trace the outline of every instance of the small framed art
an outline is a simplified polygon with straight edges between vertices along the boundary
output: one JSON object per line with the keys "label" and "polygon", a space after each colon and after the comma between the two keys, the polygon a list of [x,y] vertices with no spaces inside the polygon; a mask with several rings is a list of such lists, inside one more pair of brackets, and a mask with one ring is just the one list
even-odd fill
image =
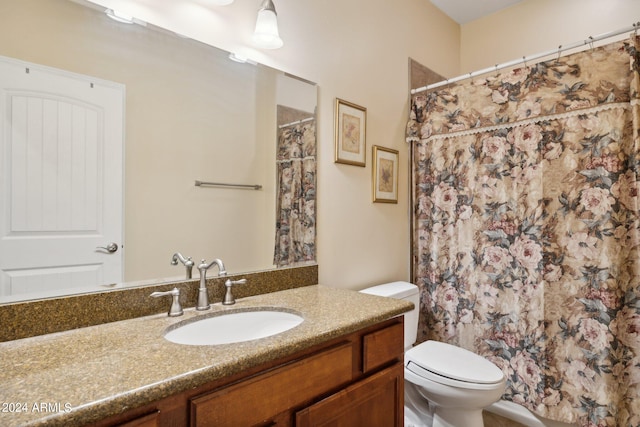
{"label": "small framed art", "polygon": [[373,145],[373,202],[394,203],[398,203],[398,179],[399,151]]}
{"label": "small framed art", "polygon": [[338,98],[336,98],[335,113],[335,162],[365,167],[366,165],[366,108],[357,105]]}

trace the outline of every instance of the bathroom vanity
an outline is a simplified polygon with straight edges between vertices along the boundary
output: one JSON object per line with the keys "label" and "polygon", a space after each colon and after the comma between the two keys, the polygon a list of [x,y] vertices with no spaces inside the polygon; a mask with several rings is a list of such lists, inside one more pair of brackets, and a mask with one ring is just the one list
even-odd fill
{"label": "bathroom vanity", "polygon": [[[338,421],[340,425],[401,426],[403,421],[403,322],[401,314],[413,308],[411,303],[321,286],[309,286],[240,299],[231,309],[215,303],[207,313],[188,309],[183,316],[172,318],[165,315],[149,316],[0,344],[2,386],[0,401],[14,404],[9,411],[0,412],[0,424],[7,426],[29,425],[168,426],[322,425]],[[267,307],[298,313],[304,320],[299,326],[271,337],[231,344],[200,346],[176,344],[166,340],[163,335],[177,325],[228,310],[252,310]]]}

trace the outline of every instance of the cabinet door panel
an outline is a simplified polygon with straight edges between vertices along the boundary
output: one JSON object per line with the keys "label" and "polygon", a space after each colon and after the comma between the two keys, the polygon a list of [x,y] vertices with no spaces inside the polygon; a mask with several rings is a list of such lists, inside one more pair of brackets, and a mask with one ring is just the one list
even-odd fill
{"label": "cabinet door panel", "polygon": [[339,427],[388,427],[392,426],[401,427],[403,423],[404,391],[403,386],[403,365],[399,363],[359,382],[301,411],[296,414],[296,427],[320,427],[324,426]]}
{"label": "cabinet door panel", "polygon": [[404,326],[402,322],[363,336],[363,372],[366,373],[387,363],[397,360],[402,360],[404,349]]}
{"label": "cabinet door panel", "polygon": [[159,411],[157,411],[152,413],[135,419],[118,425],[118,427],[159,427]]}
{"label": "cabinet door panel", "polygon": [[353,349],[351,343],[346,343],[315,355],[281,367],[243,382],[204,395],[191,400],[191,426],[237,427],[242,426],[268,425],[273,416],[309,401],[314,398],[351,382],[353,370]]}

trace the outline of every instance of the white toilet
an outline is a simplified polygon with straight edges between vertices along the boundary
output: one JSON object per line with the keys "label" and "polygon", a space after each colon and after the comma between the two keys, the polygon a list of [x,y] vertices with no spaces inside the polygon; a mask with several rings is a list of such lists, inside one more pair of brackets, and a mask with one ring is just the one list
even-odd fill
{"label": "white toilet", "polygon": [[369,294],[407,300],[413,303],[415,307],[412,311],[405,313],[405,427],[483,427],[482,410],[500,399],[505,389],[506,379],[502,371],[495,365],[479,355],[459,347],[436,341],[427,341],[414,347],[417,336],[419,305],[419,295],[417,286],[406,282],[393,282],[365,289],[360,292]]}

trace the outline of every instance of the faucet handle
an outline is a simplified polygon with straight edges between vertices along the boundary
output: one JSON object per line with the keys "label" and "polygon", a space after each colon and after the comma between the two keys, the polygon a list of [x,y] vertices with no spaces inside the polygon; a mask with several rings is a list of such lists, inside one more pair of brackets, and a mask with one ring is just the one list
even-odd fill
{"label": "faucet handle", "polygon": [[232,279],[227,279],[225,283],[226,291],[225,296],[222,303],[224,305],[231,305],[235,304],[235,299],[233,295],[231,290],[233,285],[240,284],[246,284],[248,280],[244,279],[240,279],[235,281],[230,280]]}
{"label": "faucet handle", "polygon": [[150,295],[151,297],[172,296],[172,303],[167,316],[174,317],[183,315],[183,310],[180,303],[179,299],[180,295],[180,290],[176,287],[170,291],[162,292],[154,292]]}

